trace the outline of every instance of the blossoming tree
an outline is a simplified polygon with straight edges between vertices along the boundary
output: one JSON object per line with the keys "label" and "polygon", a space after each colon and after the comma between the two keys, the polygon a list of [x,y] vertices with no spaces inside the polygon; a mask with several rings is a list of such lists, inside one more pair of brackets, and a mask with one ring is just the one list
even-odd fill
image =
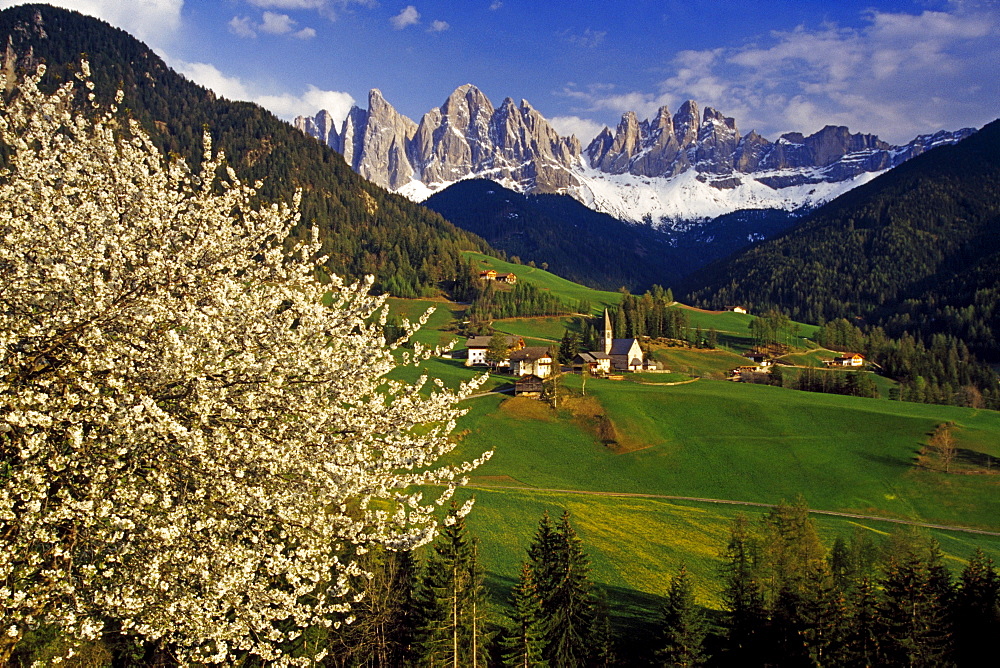
{"label": "blossoming tree", "polygon": [[[280,664],[299,661],[281,653],[281,647],[311,625],[328,625],[361,594],[350,585],[359,569],[345,556],[374,543],[405,550],[430,540],[437,527],[435,509],[478,461],[451,467],[434,462],[452,447],[447,436],[460,412],[455,403],[475,387],[472,382],[454,392],[386,380],[402,351],[383,338],[378,316],[385,299],[369,295],[370,281],[351,285],[321,273],[316,240],[287,253],[281,245],[297,218],[295,204],[257,204],[255,188],[240,181],[207,140],[200,170],[162,156],[139,126],[114,109],[98,109],[84,62],[79,81],[47,94],[37,88],[44,70],[25,79],[0,109],[0,134],[7,158],[0,182],[0,665],[24,633],[43,624],[56,624],[74,638],[96,638],[110,618],[127,634],[175,647],[183,661],[225,662],[249,653]],[[443,485],[444,492],[425,502],[414,485]],[[407,361],[427,356],[418,345]]]}

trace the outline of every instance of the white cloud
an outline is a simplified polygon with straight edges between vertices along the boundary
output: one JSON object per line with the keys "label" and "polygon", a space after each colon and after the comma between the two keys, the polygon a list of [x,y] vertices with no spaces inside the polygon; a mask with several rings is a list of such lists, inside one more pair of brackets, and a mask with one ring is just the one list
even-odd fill
{"label": "white cloud", "polygon": [[592,120],[575,116],[557,116],[549,119],[550,123],[557,132],[562,136],[567,136],[574,135],[579,139],[583,146],[587,146],[605,127],[605,125]]}
{"label": "white cloud", "polygon": [[172,61],[170,65],[195,82],[212,90],[217,94],[228,99],[254,102],[266,108],[280,117],[289,120],[299,115],[315,115],[319,110],[326,109],[338,123],[344,119],[355,102],[352,96],[346,92],[323,90],[310,84],[303,93],[298,95],[285,92],[274,92],[257,83],[244,81],[238,78],[225,75],[214,65],[207,63],[191,63],[180,61]]}
{"label": "white cloud", "polygon": [[[830,24],[772,33],[760,43],[737,48],[680,52],[672,61],[673,74],[659,84],[659,97],[675,101],[690,97],[736,117],[743,132],[753,128],[771,136],[790,130],[813,132],[828,124],[846,125],[854,131],[873,132],[892,142],[905,142],[920,133],[986,123],[1000,110],[1000,79],[995,72],[1000,59],[1000,12],[995,5],[952,4],[948,11],[929,11],[913,14],[872,11],[864,14],[861,28],[847,28]],[[594,106],[607,102],[603,99],[592,102]]]}
{"label": "white cloud", "polygon": [[[115,26],[123,29],[145,42],[158,46],[158,41],[169,39],[181,26],[181,11],[185,0],[131,0],[127,2],[120,0],[47,0],[49,4],[73,10],[102,19]],[[22,4],[24,0],[0,0],[0,9]]]}
{"label": "white cloud", "polygon": [[234,17],[228,22],[229,32],[243,38],[256,38],[259,32],[275,35],[288,35],[297,39],[306,40],[314,38],[317,34],[314,28],[308,27],[294,32],[296,22],[287,15],[266,11],[262,14],[262,21],[258,24],[254,23],[250,17]]}
{"label": "white cloud", "polygon": [[420,15],[414,5],[408,5],[397,15],[390,18],[390,22],[396,30],[401,30],[412,25],[417,25],[420,21]]}
{"label": "white cloud", "polygon": [[248,0],[249,4],[262,8],[295,9],[318,9],[323,7],[328,4],[326,0]]}
{"label": "white cloud", "polygon": [[569,84],[556,94],[576,100],[579,104],[579,110],[594,112],[613,112],[617,115],[633,110],[641,119],[653,116],[662,105],[670,106],[673,101],[669,96],[661,94],[655,94],[639,91],[616,92],[616,87],[611,84],[600,83],[587,86],[586,90],[579,90],[574,84]]}
{"label": "white cloud", "polygon": [[572,30],[566,30],[556,33],[560,38],[571,44],[587,48],[594,48],[600,45],[605,39],[607,35],[607,31],[599,31],[588,28],[581,33],[577,33]]}
{"label": "white cloud", "polygon": [[503,2],[500,0],[495,0],[490,4],[489,9],[492,11],[496,11],[503,7]]}
{"label": "white cloud", "polygon": [[253,22],[249,17],[234,17],[228,22],[229,31],[233,34],[245,38],[253,38],[257,36]]}
{"label": "white cloud", "polygon": [[259,29],[263,32],[276,35],[286,34],[292,31],[296,21],[286,14],[279,14],[269,11],[264,11]]}
{"label": "white cloud", "polygon": [[451,27],[447,22],[439,20],[434,20],[431,24],[428,30],[430,32],[441,32],[446,31]]}

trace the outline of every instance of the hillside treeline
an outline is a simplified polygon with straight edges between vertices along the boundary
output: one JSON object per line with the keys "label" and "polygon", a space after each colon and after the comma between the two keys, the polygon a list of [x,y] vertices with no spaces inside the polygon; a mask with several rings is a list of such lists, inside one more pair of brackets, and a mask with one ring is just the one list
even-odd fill
{"label": "hillside treeline", "polygon": [[356,279],[369,274],[376,276],[376,289],[404,297],[421,296],[455,279],[462,266],[459,250],[490,250],[483,240],[453,226],[437,214],[371,184],[351,170],[340,155],[318,141],[308,137],[256,104],[226,100],[169,69],[159,57],[130,35],[94,18],[44,5],[24,5],[0,12],[0,36],[18,58],[16,68],[33,70],[40,61],[47,64],[46,82],[52,87],[72,78],[84,53],[90,62],[99,101],[109,102],[118,88],[124,90],[123,108],[144,127],[164,154],[180,155],[195,166],[201,162],[203,132],[211,133],[216,148],[222,148],[241,180],[264,182],[259,192],[263,200],[290,199],[297,188],[302,190],[302,221],[291,239],[307,237],[312,226],[318,226],[330,271]]}
{"label": "hillside treeline", "polygon": [[993,122],[959,144],[934,149],[823,206],[790,231],[691,278],[688,297],[692,303],[717,309],[733,303],[747,304],[759,313],[776,306],[800,321],[822,323],[842,319],[858,324],[867,340],[855,350],[867,349],[889,375],[902,381],[904,399],[956,404],[967,386],[985,394],[996,392],[997,383],[986,364],[1000,362],[1000,188],[1000,122]]}
{"label": "hillside treeline", "polygon": [[[326,651],[322,666],[397,668],[401,666],[767,666],[981,666],[1000,630],[1000,576],[993,562],[977,550],[957,578],[948,571],[936,543],[904,532],[883,538],[861,527],[847,539],[838,537],[829,550],[822,544],[806,507],[780,504],[754,524],[739,516],[720,552],[719,576],[722,610],[707,610],[695,600],[695,583],[683,565],[676,565],[665,577],[659,607],[647,615],[642,633],[631,627],[636,621],[612,624],[616,611],[591,579],[585,547],[565,512],[558,521],[543,515],[513,585],[500,595],[486,585],[476,542],[460,517],[444,528],[421,562],[412,553],[376,550],[354,555],[365,572],[367,595],[351,607],[352,622],[313,629],[286,650],[295,655]],[[136,667],[171,665],[169,646],[133,647],[114,633],[79,650],[76,660]],[[51,630],[30,635],[17,649],[14,666],[49,657],[61,647],[58,634]]]}
{"label": "hillside treeline", "polygon": [[815,335],[817,343],[834,350],[862,353],[869,361],[879,366],[881,373],[899,382],[898,396],[892,398],[916,402],[1000,409],[1000,394],[997,390],[997,375],[975,357],[967,344],[956,336],[938,333],[931,336],[929,344],[907,333],[896,339],[889,337],[881,327],[873,327],[865,331],[844,319],[836,319],[823,325]]}
{"label": "hillside treeline", "polygon": [[[672,291],[655,284],[650,290],[639,296],[624,291],[620,305],[609,309],[614,338],[637,338],[645,336],[653,338],[687,339],[689,325],[687,313],[681,309],[673,308],[675,304]],[[603,330],[603,322],[599,325]]]}

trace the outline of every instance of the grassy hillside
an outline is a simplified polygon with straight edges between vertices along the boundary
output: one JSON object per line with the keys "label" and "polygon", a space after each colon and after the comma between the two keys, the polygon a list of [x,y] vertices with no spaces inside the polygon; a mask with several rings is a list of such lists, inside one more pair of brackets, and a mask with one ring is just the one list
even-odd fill
{"label": "grassy hillside", "polygon": [[493,269],[501,273],[515,273],[519,280],[528,280],[537,287],[554,295],[570,307],[574,307],[582,300],[589,300],[593,314],[599,313],[605,308],[619,303],[621,297],[620,293],[594,290],[562,278],[541,269],[504,261],[481,253],[469,251],[461,253],[464,258],[473,260],[475,267],[480,270]]}
{"label": "grassy hillside", "polygon": [[[740,511],[754,516],[766,511],[758,507],[654,498],[609,496],[605,493],[692,497],[770,504],[803,496],[813,509],[1000,531],[1000,475],[948,475],[916,466],[916,457],[936,424],[953,419],[960,450],[1000,458],[1000,413],[798,392],[775,388],[706,381],[670,386],[591,380],[587,384],[587,397],[556,412],[538,402],[493,395],[468,401],[470,412],[458,425],[464,436],[455,456],[471,456],[492,447],[494,458],[475,473],[471,489],[461,492],[478,498],[470,525],[481,538],[483,559],[497,587],[510,583],[544,509],[555,515],[569,508],[593,559],[595,580],[609,588],[616,605],[634,605],[636,614],[663,594],[672,571],[682,562],[694,573],[701,601],[717,606],[717,555],[725,542],[730,522]],[[978,545],[1000,558],[1000,537],[918,528],[919,533],[936,537],[956,570]],[[882,536],[908,528],[883,521],[817,516],[828,546],[837,534],[847,536],[858,526]],[[601,443],[595,426],[597,414],[611,420],[620,442],[610,447]],[[567,381],[579,391],[578,377]]]}
{"label": "grassy hillside", "polygon": [[[1000,532],[1000,475],[950,475],[917,464],[935,426],[952,420],[961,458],[1000,467],[1000,412],[856,398],[706,380],[744,361],[732,351],[657,346],[653,353],[676,373],[627,376],[627,382],[589,379],[584,398],[579,376],[564,376],[564,383],[574,395],[555,411],[539,401],[494,394],[471,399],[457,429],[461,441],[452,457],[465,459],[494,448],[495,454],[460,495],[478,497],[469,525],[481,540],[481,554],[498,601],[503,601],[544,509],[555,515],[568,508],[593,560],[595,580],[608,589],[618,614],[629,616],[633,625],[650,613],[678,564],[685,563],[694,576],[700,601],[718,606],[717,567],[732,519],[740,512],[755,516],[767,511],[756,504],[773,504],[802,495],[812,509]],[[924,528],[915,530],[936,538],[956,571],[978,545],[1000,559],[1000,537]],[[496,328],[542,342],[556,341],[574,317],[512,319],[494,322]],[[886,521],[818,515],[817,519],[826,544],[859,528],[883,536],[906,528]],[[549,288],[597,303],[594,291],[562,284],[545,272],[489,259],[499,271],[513,271],[526,280],[548,282]],[[692,323],[742,336],[753,316],[692,311]],[[453,385],[480,372],[451,360],[428,360],[421,370]],[[422,337],[431,342],[441,335],[434,329],[461,319],[461,306],[442,304]],[[816,348],[791,355],[790,361],[807,363],[828,354]],[[394,302],[394,308],[415,315],[431,302]],[[494,376],[487,387],[509,387],[510,377]],[[691,497],[739,502],[724,504],[665,497]],[[704,379],[674,385],[693,375]]]}

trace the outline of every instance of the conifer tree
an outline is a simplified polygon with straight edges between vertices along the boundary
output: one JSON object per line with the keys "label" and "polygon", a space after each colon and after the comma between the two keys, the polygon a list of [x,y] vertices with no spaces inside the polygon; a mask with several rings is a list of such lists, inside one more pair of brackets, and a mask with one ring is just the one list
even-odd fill
{"label": "conifer tree", "polygon": [[702,665],[707,658],[703,644],[708,629],[702,612],[696,604],[693,591],[686,567],[682,564],[676,576],[672,578],[663,609],[663,626],[660,645],[655,657],[662,665],[683,668]]}
{"label": "conifer tree", "polygon": [[366,596],[352,608],[353,623],[342,625],[331,633],[330,653],[340,665],[363,665],[382,668],[404,665],[408,660],[414,632],[414,598],[416,582],[416,564],[410,551],[394,552],[383,549],[374,549],[359,558],[359,565],[369,574]]}
{"label": "conifer tree", "polygon": [[848,602],[846,633],[840,659],[844,666],[865,668],[876,665],[882,655],[881,646],[881,636],[882,626],[879,615],[878,596],[875,581],[864,575],[851,587]]}
{"label": "conifer tree", "polygon": [[485,594],[482,571],[478,563],[476,542],[467,535],[464,519],[451,514],[434,546],[433,555],[427,560],[417,600],[419,618],[417,626],[415,648],[417,661],[420,665],[435,666],[485,666],[487,662],[487,640],[485,617]]}
{"label": "conifer tree", "polygon": [[543,657],[544,641],[544,620],[541,603],[530,564],[525,562],[522,566],[518,582],[512,591],[511,598],[514,625],[505,641],[504,661],[506,666],[525,668],[545,668],[549,665]]}
{"label": "conifer tree", "polygon": [[567,365],[572,363],[573,359],[579,351],[580,347],[580,340],[577,334],[567,329],[564,334],[561,340],[558,353],[558,361],[562,364]]}
{"label": "conifer tree", "polygon": [[961,575],[952,605],[955,634],[956,658],[959,665],[974,665],[975,661],[994,652],[995,641],[1000,635],[1000,578],[991,560],[978,547]]}
{"label": "conifer tree", "polygon": [[591,659],[588,665],[597,668],[606,668],[617,665],[617,660],[615,636],[610,615],[610,611],[606,591],[600,590],[594,595],[594,621],[592,625],[590,637]]}
{"label": "conifer tree", "polygon": [[749,524],[745,516],[739,515],[734,522],[728,544],[723,554],[722,576],[724,584],[722,598],[725,615],[725,636],[724,657],[726,665],[754,666],[763,664],[764,638],[768,624],[762,588],[757,574],[759,557],[759,546],[751,534]]}
{"label": "conifer tree", "polygon": [[761,570],[778,650],[785,661],[804,662],[813,654],[822,655],[830,641],[830,636],[839,625],[835,610],[837,606],[832,579],[821,543],[804,501],[801,497],[794,505],[780,504],[764,518],[763,566]]}
{"label": "conifer tree", "polygon": [[586,664],[591,654],[590,640],[594,614],[594,608],[589,577],[589,562],[583,551],[581,541],[570,524],[568,511],[563,514],[558,528],[554,528],[546,512],[543,516],[534,540],[528,551],[529,561],[540,598],[545,631],[545,645],[543,656],[552,666],[578,666]]}
{"label": "conifer tree", "polygon": [[947,573],[941,565],[939,552],[933,543],[929,551],[929,559],[923,559],[916,548],[912,547],[890,557],[883,583],[883,594],[879,612],[883,625],[884,644],[881,661],[893,665],[934,665],[946,661],[949,655],[951,641],[947,605],[951,587]]}

